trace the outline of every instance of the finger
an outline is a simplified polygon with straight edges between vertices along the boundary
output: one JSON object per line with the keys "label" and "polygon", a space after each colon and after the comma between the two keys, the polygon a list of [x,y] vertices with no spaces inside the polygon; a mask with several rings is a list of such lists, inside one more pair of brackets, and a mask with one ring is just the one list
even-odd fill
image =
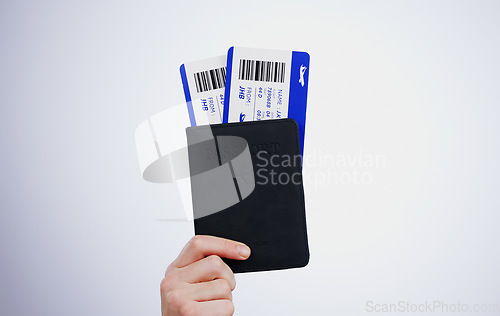
{"label": "finger", "polygon": [[182,290],[185,292],[185,296],[194,301],[203,302],[201,301],[217,300],[224,299],[228,300],[232,300],[232,292],[231,288],[229,284],[226,280],[222,279],[217,279],[212,281],[206,282],[202,282],[188,285]]}
{"label": "finger", "polygon": [[199,302],[193,302],[189,307],[189,314],[195,315],[210,316],[229,316],[233,315],[234,311],[234,306],[232,300],[221,299],[223,300],[215,300]]}
{"label": "finger", "polygon": [[212,236],[198,235],[192,238],[183,249],[175,261],[172,263],[174,267],[181,268],[201,259],[209,255],[216,255],[227,258],[239,260],[244,260],[248,258],[250,254],[250,248],[242,243],[222,238]]}
{"label": "finger", "polygon": [[219,257],[215,255],[212,255],[207,257],[193,263],[183,268],[181,268],[177,271],[179,279],[189,283],[194,283],[210,281],[217,279],[223,279],[227,281],[230,286],[232,291],[235,288],[236,284],[235,278],[233,272],[225,262]]}

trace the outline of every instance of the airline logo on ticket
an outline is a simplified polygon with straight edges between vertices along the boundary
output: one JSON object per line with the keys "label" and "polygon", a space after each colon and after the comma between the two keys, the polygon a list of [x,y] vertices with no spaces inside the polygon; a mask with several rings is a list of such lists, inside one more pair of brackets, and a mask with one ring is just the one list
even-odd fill
{"label": "airline logo on ticket", "polygon": [[226,56],[224,55],[208,59],[183,64],[180,68],[180,72],[191,125],[194,126],[222,123],[226,77]]}
{"label": "airline logo on ticket", "polygon": [[227,61],[227,72],[223,118],[223,123],[234,122],[253,121],[284,118],[292,118],[298,123],[301,149],[303,154],[305,128],[309,67],[310,58],[308,53],[304,52],[235,47],[231,47],[228,52]]}

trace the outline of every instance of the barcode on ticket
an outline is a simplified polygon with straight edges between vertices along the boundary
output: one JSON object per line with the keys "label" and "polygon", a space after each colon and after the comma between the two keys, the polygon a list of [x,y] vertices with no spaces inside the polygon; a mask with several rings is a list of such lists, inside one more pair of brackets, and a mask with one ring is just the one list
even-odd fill
{"label": "barcode on ticket", "polygon": [[240,59],[239,76],[239,80],[259,81],[266,82],[284,83],[285,77],[285,69],[286,63],[284,62],[262,61],[258,60],[254,60]]}
{"label": "barcode on ticket", "polygon": [[221,68],[213,69],[196,73],[194,73],[194,77],[196,88],[198,93],[209,91],[225,87],[226,75],[226,66]]}

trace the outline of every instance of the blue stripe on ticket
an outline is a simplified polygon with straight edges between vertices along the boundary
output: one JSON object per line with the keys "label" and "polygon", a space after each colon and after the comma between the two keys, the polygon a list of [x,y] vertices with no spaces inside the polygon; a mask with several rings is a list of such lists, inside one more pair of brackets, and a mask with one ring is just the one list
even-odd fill
{"label": "blue stripe on ticket", "polygon": [[180,73],[183,86],[184,93],[187,105],[188,112],[191,125],[192,126],[196,126],[196,120],[195,118],[191,100],[191,96],[189,88],[188,81],[186,74],[185,66],[183,63],[180,68]]}

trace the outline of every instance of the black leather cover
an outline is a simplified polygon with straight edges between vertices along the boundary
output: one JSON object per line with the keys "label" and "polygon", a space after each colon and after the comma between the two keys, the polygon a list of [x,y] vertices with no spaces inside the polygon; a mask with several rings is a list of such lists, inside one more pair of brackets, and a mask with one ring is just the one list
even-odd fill
{"label": "black leather cover", "polygon": [[[201,146],[217,146],[218,159],[211,167],[230,164],[230,160],[224,158],[224,136],[237,136],[246,140],[251,159],[255,188],[249,195],[238,192],[239,202],[220,211],[198,218],[198,209],[204,204],[199,202],[195,203],[196,195],[201,194],[200,185],[194,177],[191,178],[195,219],[194,223],[196,235],[210,235],[222,237],[242,242],[248,245],[252,251],[251,256],[245,261],[224,259],[234,273],[272,270],[302,267],[308,264],[309,258],[301,161],[297,123],[292,119],[278,119],[261,121],[219,124],[209,126],[216,141],[207,143]],[[206,137],[207,126],[187,128],[189,162],[192,176],[201,172],[196,160],[213,148],[195,148],[203,133]],[[207,186],[205,182],[203,187],[209,192],[220,193],[217,186]],[[232,175],[238,177],[237,164],[233,163]],[[240,182],[233,178],[236,188]],[[206,164],[202,169],[207,168]]]}

